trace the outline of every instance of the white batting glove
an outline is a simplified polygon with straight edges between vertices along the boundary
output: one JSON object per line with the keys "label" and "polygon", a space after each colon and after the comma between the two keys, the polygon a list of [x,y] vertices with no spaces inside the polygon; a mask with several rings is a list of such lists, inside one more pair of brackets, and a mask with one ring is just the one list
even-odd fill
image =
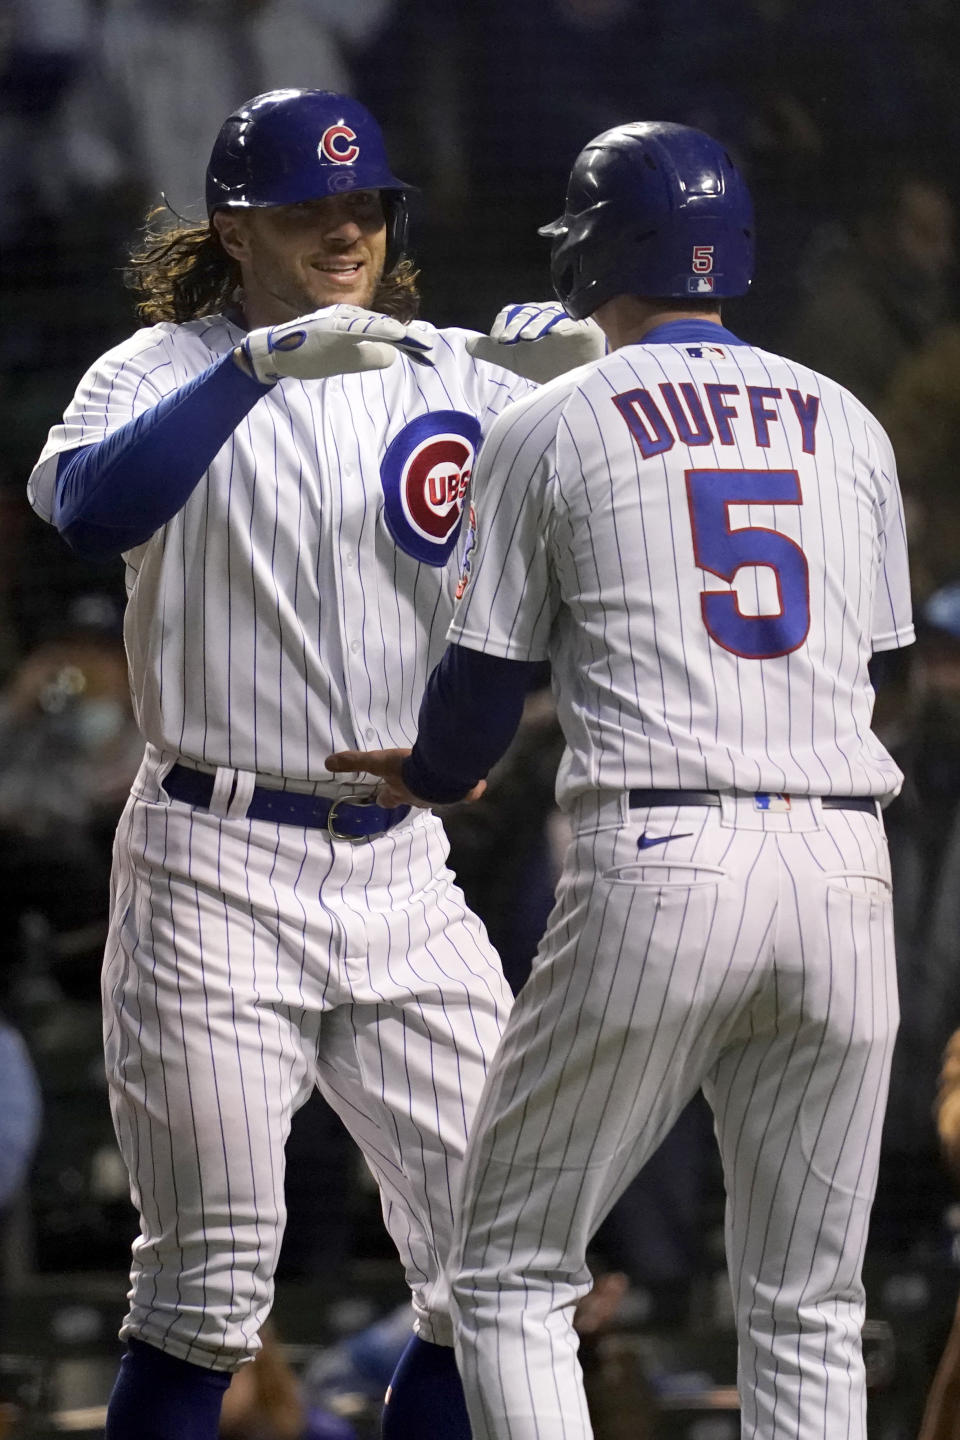
{"label": "white batting glove", "polygon": [[239,347],[253,375],[265,385],[289,376],[301,378],[324,378],[334,375],[386,368],[393,364],[399,350],[418,363],[431,365],[430,344],[412,334],[409,327],[394,319],[353,305],[340,304],[321,309],[292,321],[251,331]]}
{"label": "white batting glove", "polygon": [[541,383],[600,357],[607,351],[603,330],[591,319],[580,321],[572,320],[558,302],[510,304],[499,312],[488,336],[479,336],[467,342],[467,349],[474,357],[490,361],[524,377]]}

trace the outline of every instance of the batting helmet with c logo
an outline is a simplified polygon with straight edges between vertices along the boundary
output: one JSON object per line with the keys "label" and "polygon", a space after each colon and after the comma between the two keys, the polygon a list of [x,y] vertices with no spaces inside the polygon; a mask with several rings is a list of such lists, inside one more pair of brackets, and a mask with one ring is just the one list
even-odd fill
{"label": "batting helmet with c logo", "polygon": [[360,189],[380,191],[388,224],[387,271],[402,257],[407,241],[408,217],[406,193],[416,188],[397,178],[390,168],[380,127],[370,112],[357,99],[333,92],[305,89],[286,89],[267,92],[247,101],[225,121],[214,144],[206,174],[206,199],[208,216],[221,207],[264,207],[291,204]]}

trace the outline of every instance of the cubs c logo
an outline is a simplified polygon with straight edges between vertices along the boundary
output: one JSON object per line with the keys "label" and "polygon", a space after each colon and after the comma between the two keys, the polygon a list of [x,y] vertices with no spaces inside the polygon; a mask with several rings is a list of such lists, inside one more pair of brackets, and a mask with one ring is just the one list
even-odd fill
{"label": "cubs c logo", "polygon": [[400,431],[388,447],[381,464],[381,481],[384,494],[384,516],[388,530],[398,547],[417,561],[436,566],[444,566],[456,544],[460,528],[464,502],[480,436],[480,425],[475,417],[465,412],[440,411],[418,417]]}
{"label": "cubs c logo", "polygon": [[346,124],[330,125],[322,134],[318,147],[318,156],[337,164],[349,165],[355,162],[361,152],[359,146],[355,143],[357,139],[356,132]]}

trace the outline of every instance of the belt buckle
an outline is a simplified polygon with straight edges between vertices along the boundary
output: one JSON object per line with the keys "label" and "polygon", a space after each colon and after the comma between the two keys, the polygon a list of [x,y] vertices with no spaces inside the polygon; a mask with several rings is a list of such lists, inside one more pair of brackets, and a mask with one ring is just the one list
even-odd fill
{"label": "belt buckle", "polygon": [[363,792],[357,792],[338,797],[331,805],[327,816],[326,825],[328,832],[333,839],[344,841],[353,844],[360,844],[385,833],[387,827],[361,835],[352,835],[339,831],[334,823],[337,810],[341,804],[350,804],[360,807],[369,807],[377,804],[376,797]]}

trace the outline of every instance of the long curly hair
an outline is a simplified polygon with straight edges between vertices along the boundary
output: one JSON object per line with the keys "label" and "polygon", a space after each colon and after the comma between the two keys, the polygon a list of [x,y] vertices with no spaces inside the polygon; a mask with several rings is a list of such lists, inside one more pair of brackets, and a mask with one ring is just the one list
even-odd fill
{"label": "long curly hair", "polygon": [[[242,282],[239,264],[224,251],[214,227],[184,224],[174,229],[159,223],[159,217],[169,213],[159,206],[149,213],[140,243],[130,254],[123,282],[137,297],[136,313],[146,325],[164,321],[182,322],[219,313],[235,302]],[[382,277],[370,307],[405,323],[415,318],[419,310],[418,273],[411,260],[404,258]]]}

